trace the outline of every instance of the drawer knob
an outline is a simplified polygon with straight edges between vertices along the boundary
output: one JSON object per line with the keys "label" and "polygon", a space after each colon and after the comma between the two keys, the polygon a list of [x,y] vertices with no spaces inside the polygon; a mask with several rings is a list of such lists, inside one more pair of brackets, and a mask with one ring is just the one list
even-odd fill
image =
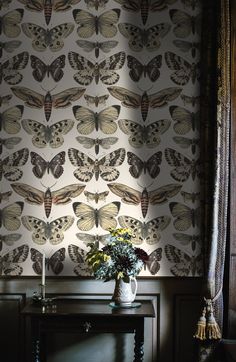
{"label": "drawer knob", "polygon": [[83,325],[84,330],[87,334],[91,328],[91,323],[89,322],[85,322]]}

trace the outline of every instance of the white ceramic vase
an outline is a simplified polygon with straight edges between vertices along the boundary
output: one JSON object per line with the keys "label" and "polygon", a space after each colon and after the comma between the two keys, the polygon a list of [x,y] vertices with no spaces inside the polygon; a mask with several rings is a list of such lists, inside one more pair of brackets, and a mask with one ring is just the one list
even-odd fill
{"label": "white ceramic vase", "polygon": [[137,290],[137,281],[135,277],[130,277],[130,281],[126,282],[122,279],[116,279],[115,283],[115,287],[113,295],[112,300],[115,304],[115,305],[123,307],[130,306],[135,299]]}

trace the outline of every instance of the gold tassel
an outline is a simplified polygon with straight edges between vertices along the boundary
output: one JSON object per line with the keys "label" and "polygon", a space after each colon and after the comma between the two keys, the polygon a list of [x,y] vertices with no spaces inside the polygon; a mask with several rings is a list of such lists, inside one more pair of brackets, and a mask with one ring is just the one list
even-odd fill
{"label": "gold tassel", "polygon": [[197,324],[197,330],[193,337],[201,340],[205,340],[206,338],[206,316],[205,318],[206,312],[206,307],[204,307],[202,313],[202,314]]}
{"label": "gold tassel", "polygon": [[214,311],[212,303],[212,301],[208,299],[207,301],[206,299],[207,307],[207,321],[206,330],[207,338],[210,339],[221,339],[221,331],[219,326],[215,319],[214,315]]}

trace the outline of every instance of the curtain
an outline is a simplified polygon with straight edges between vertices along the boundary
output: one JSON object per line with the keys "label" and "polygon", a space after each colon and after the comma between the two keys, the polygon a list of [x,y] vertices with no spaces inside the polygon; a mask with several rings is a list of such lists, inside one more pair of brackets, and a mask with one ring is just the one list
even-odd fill
{"label": "curtain", "polygon": [[196,332],[194,336],[199,342],[199,350],[198,361],[216,361],[214,351],[221,337],[223,318],[223,298],[222,294],[226,243],[229,172],[229,141],[230,119],[230,21],[229,0],[215,0],[204,3],[202,26],[203,31],[202,42],[202,49],[206,54],[202,54],[203,62],[203,74],[201,94],[202,98],[201,111],[201,121],[202,157],[205,173],[204,178],[205,182],[202,186],[204,204],[202,208],[203,212],[203,223],[202,227],[204,238],[203,244],[204,248],[203,253],[204,257],[205,269],[203,284],[203,294],[202,299],[203,305],[202,314],[197,324]]}

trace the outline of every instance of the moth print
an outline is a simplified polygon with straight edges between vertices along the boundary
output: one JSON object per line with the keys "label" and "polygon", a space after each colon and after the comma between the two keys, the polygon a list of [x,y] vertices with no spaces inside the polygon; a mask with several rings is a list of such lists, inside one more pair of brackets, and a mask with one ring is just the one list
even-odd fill
{"label": "moth print", "polygon": [[22,122],[22,127],[28,134],[33,135],[32,140],[33,145],[38,148],[45,148],[48,144],[52,148],[57,148],[63,145],[64,141],[63,135],[65,135],[73,128],[74,122],[73,120],[66,119],[53,124],[50,126],[46,126],[39,122],[32,120],[28,119],[24,119]]}
{"label": "moth print", "polygon": [[9,201],[10,196],[12,195],[12,191],[9,191],[5,192],[0,192],[0,203],[4,201]]}
{"label": "moth print", "polygon": [[87,252],[83,249],[75,245],[71,244],[68,247],[68,253],[70,258],[73,262],[77,264],[74,268],[73,270],[76,275],[81,276],[89,276],[93,275],[93,273],[92,269],[88,264],[86,260],[86,258]]}
{"label": "moth print", "polygon": [[152,123],[146,126],[140,124],[130,120],[124,119],[118,121],[118,124],[122,132],[130,136],[128,140],[130,145],[135,148],[140,148],[145,145],[149,148],[154,148],[160,144],[161,140],[160,136],[167,131],[170,126],[170,121],[166,119],[160,120]]}
{"label": "moth print", "polygon": [[174,100],[178,97],[182,90],[182,88],[173,87],[167,88],[152,94],[148,94],[145,90],[142,95],[132,92],[125,88],[117,86],[113,86],[107,88],[111,95],[117,99],[121,101],[121,103],[124,107],[136,109],[141,107],[141,112],[143,121],[145,121],[147,117],[149,108],[158,108],[166,106],[169,102]]}
{"label": "moth print", "polygon": [[201,222],[200,215],[200,207],[193,209],[192,209],[184,204],[183,204],[176,202],[170,202],[169,206],[172,216],[176,218],[175,219],[173,223],[176,230],[180,231],[184,231],[188,230],[191,226],[194,227],[200,227],[200,220]]}
{"label": "moth print", "polygon": [[99,247],[99,243],[101,243],[104,245],[106,245],[108,240],[109,240],[110,234],[99,235],[97,234],[78,233],[76,233],[76,234],[77,238],[82,241],[86,246],[89,244],[93,244],[97,247]]}
{"label": "moth print", "polygon": [[108,2],[108,0],[85,0],[85,4],[86,2],[88,9],[93,8],[97,11],[102,8],[106,8],[105,7]]}
{"label": "moth print", "polygon": [[11,53],[21,45],[21,41],[11,40],[13,41],[1,42],[0,43],[0,59],[2,56],[3,50],[8,53]]}
{"label": "moth print", "polygon": [[63,48],[64,44],[64,39],[68,37],[72,33],[74,29],[74,23],[66,23],[58,25],[50,29],[46,29],[36,24],[32,23],[22,23],[22,30],[26,36],[32,39],[32,46],[35,51],[40,52],[44,52],[48,48],[53,52],[59,51]]}
{"label": "moth print", "polygon": [[100,79],[102,83],[108,85],[112,85],[118,82],[120,77],[115,71],[121,69],[125,62],[125,56],[126,58],[125,52],[120,52],[113,55],[103,61],[99,63],[93,63],[84,57],[77,53],[73,52],[68,52],[68,59],[70,64],[73,69],[78,71],[73,77],[75,81],[81,85],[85,85],[86,86],[92,83],[93,79],[97,85]]}
{"label": "moth print", "polygon": [[27,148],[23,148],[11,154],[2,160],[1,159],[0,166],[1,164],[0,173],[0,179],[1,181],[3,175],[8,181],[17,181],[22,177],[23,173],[23,171],[19,168],[25,165],[28,160],[29,154],[29,149]]}
{"label": "moth print", "polygon": [[14,183],[10,185],[16,193],[24,198],[27,203],[34,205],[44,205],[45,214],[47,218],[49,217],[51,212],[52,204],[57,205],[64,205],[70,203],[72,198],[79,196],[82,192],[84,190],[85,186],[81,184],[72,184],[61,188],[55,191],[53,191],[48,187],[45,192],[38,189],[29,185],[22,183]]}
{"label": "moth print", "polygon": [[173,149],[169,148],[165,149],[165,156],[166,160],[170,166],[174,167],[174,168],[170,173],[173,179],[180,182],[184,182],[188,179],[190,175],[192,176],[192,180],[194,181],[196,176],[200,177],[201,175],[200,161],[199,159],[195,160],[191,160],[182,154]]}
{"label": "moth print", "polygon": [[94,51],[95,53],[95,57],[98,58],[100,54],[100,50],[105,53],[108,53],[114,48],[118,45],[118,41],[114,41],[114,40],[99,42],[95,42],[84,40],[78,40],[77,39],[76,44],[86,52],[90,52]]}
{"label": "moth print", "polygon": [[127,161],[130,166],[129,171],[132,177],[137,178],[141,177],[141,175],[143,171],[144,175],[148,173],[150,177],[154,179],[155,178],[157,177],[160,171],[160,169],[159,165],[161,164],[162,160],[162,152],[158,151],[147,159],[148,160],[144,161],[139,157],[135,154],[131,152],[127,152]]}
{"label": "moth print", "polygon": [[22,20],[24,12],[24,10],[22,9],[15,9],[13,10],[8,12],[2,16],[0,18],[0,34],[4,34],[5,35],[9,38],[15,38],[19,36],[21,31],[21,29],[19,25]]}
{"label": "moth print", "polygon": [[[60,248],[56,252],[55,251],[51,257],[47,257],[45,258],[45,262],[47,270],[51,269],[53,273],[57,275],[61,273],[64,267],[65,253],[66,249],[64,248]],[[30,251],[31,255],[31,259],[33,262],[32,267],[34,271],[37,275],[41,275],[42,273],[42,266],[43,254],[35,248],[31,248]]]}
{"label": "moth print", "polygon": [[23,202],[15,202],[15,203],[8,205],[0,210],[0,227],[4,226],[8,231],[13,231],[18,230],[21,224],[19,217],[20,217],[23,210],[24,204]]}
{"label": "moth print", "polygon": [[190,193],[185,191],[182,191],[180,192],[184,202],[190,202],[194,203],[198,201],[200,201],[200,192],[195,193],[195,192]]}
{"label": "moth print", "polygon": [[167,258],[169,262],[174,264],[175,265],[170,268],[171,273],[175,276],[181,277],[188,276],[192,276],[201,275],[203,270],[202,259],[202,254],[194,255],[190,256],[190,255],[186,253],[172,245],[168,244],[166,245],[165,246],[165,253]]}
{"label": "moth print", "polygon": [[4,130],[6,133],[11,134],[15,134],[19,132],[21,128],[19,121],[21,119],[24,109],[24,107],[20,105],[18,105],[9,108],[0,114],[1,120],[0,126],[0,130]]}
{"label": "moth print", "polygon": [[174,233],[173,235],[176,240],[180,241],[181,244],[185,246],[191,245],[192,251],[195,251],[198,244],[199,246],[201,242],[201,236],[199,235],[194,235],[179,233]]}
{"label": "moth print", "polygon": [[117,224],[117,220],[114,218],[118,215],[120,208],[120,202],[112,202],[103,206],[99,209],[95,209],[89,205],[81,202],[74,202],[73,205],[73,209],[76,216],[78,217],[77,226],[80,230],[85,231],[89,231],[94,227],[98,228],[100,226],[103,230],[108,230],[111,228],[116,228]]}
{"label": "moth print", "polygon": [[118,26],[120,32],[123,36],[129,40],[128,44],[131,50],[135,52],[140,52],[144,49],[150,52],[156,51],[161,45],[161,39],[167,35],[170,30],[171,26],[169,23],[163,23],[157,24],[147,29],[141,28],[133,24],[127,23],[119,23]]}
{"label": "moth print", "polygon": [[132,231],[132,235],[131,240],[133,244],[138,245],[142,244],[144,241],[148,244],[151,245],[155,244],[159,242],[161,238],[160,232],[167,228],[171,220],[169,216],[161,216],[148,221],[149,222],[142,222],[135,218],[126,215],[118,216],[118,220],[121,227],[128,228]]}
{"label": "moth print", "polygon": [[93,159],[78,150],[73,148],[69,148],[68,152],[69,160],[73,166],[78,167],[73,173],[75,177],[79,180],[83,182],[87,182],[91,180],[94,175],[96,182],[99,178],[99,176],[105,181],[114,181],[119,177],[120,173],[115,167],[120,166],[124,161],[126,152],[124,148],[120,148],[114,151],[99,159]]}
{"label": "moth print", "polygon": [[76,140],[81,144],[87,149],[94,147],[95,149],[96,156],[99,152],[101,146],[104,149],[108,149],[118,141],[118,138],[116,137],[98,138],[95,139],[87,137],[78,136],[77,138],[76,136]]}
{"label": "moth print", "polygon": [[8,246],[13,246],[15,242],[19,240],[20,239],[22,235],[17,233],[11,233],[13,234],[8,234],[2,235],[1,233],[0,238],[0,251],[2,250],[3,244],[7,245]]}
{"label": "moth print", "polygon": [[65,152],[63,151],[54,156],[50,161],[46,161],[43,157],[38,154],[34,152],[30,152],[31,160],[32,165],[34,166],[32,170],[34,174],[37,178],[42,178],[47,171],[48,175],[50,173],[57,179],[61,176],[64,171],[63,166],[65,163]]}
{"label": "moth print", "polygon": [[117,33],[117,29],[116,24],[118,23],[120,15],[120,9],[112,9],[104,12],[98,16],[96,16],[89,12],[79,9],[73,10],[73,15],[75,22],[78,26],[77,30],[78,36],[84,39],[92,37],[95,33],[96,35],[100,34],[106,38],[113,38]]}
{"label": "moth print", "polygon": [[101,105],[106,105],[106,102],[109,97],[109,94],[105,94],[101,96],[94,96],[86,94],[85,93],[84,97],[86,101],[88,106],[92,105],[93,106],[97,107]]}
{"label": "moth print", "polygon": [[99,112],[95,112],[89,109],[82,106],[73,106],[73,112],[75,117],[78,122],[77,129],[80,134],[87,135],[91,133],[95,130],[97,131],[100,130],[105,134],[111,134],[115,133],[117,129],[117,125],[115,122],[119,116],[121,107],[115,105],[106,108]]}
{"label": "moth print", "polygon": [[166,52],[165,55],[165,60],[167,65],[169,69],[174,70],[174,71],[170,76],[170,78],[175,84],[180,85],[186,85],[190,79],[194,85],[197,79],[198,82],[200,79],[200,63],[190,63],[188,62],[184,59],[176,54],[171,52]]}
{"label": "moth print", "polygon": [[104,201],[105,202],[106,200],[107,195],[108,197],[109,191],[105,191],[98,193],[99,192],[93,193],[88,191],[84,191],[84,195],[86,196],[88,202],[93,202],[93,200],[96,204],[100,201]]}
{"label": "moth print", "polygon": [[45,21],[48,26],[49,24],[51,19],[52,13],[52,11],[59,12],[64,12],[69,10],[73,7],[72,6],[77,4],[81,1],[79,0],[17,0],[24,5],[27,10],[34,12],[44,12]]}
{"label": "moth print", "polygon": [[159,70],[162,64],[162,55],[159,55],[150,60],[147,64],[143,64],[136,58],[132,56],[128,55],[127,58],[127,64],[129,69],[130,69],[129,73],[130,77],[134,82],[138,82],[141,78],[143,75],[143,77],[147,77],[153,82],[154,82],[159,78],[160,74],[160,70]]}
{"label": "moth print", "polygon": [[56,219],[50,222],[46,222],[33,216],[23,216],[21,219],[22,223],[26,229],[32,232],[32,238],[33,242],[39,245],[44,245],[48,240],[52,245],[56,245],[60,243],[64,240],[64,232],[69,229],[72,225],[74,221],[74,217],[66,215],[68,216],[63,216]]}
{"label": "moth print", "polygon": [[200,102],[200,96],[191,96],[183,94],[180,95],[180,96],[185,106],[187,105],[191,105],[192,107],[199,106]]}
{"label": "moth print", "polygon": [[10,99],[11,101],[12,95],[10,94],[6,94],[8,95],[0,96],[0,107],[4,105],[10,104],[9,103]]}
{"label": "moth print", "polygon": [[10,3],[11,5],[12,0],[0,0],[0,10],[4,9],[5,8],[9,8]]}
{"label": "moth print", "polygon": [[189,7],[194,11],[196,7],[201,7],[201,2],[198,0],[181,0],[181,1],[185,7]]}
{"label": "moth print", "polygon": [[148,259],[145,263],[145,265],[148,269],[150,271],[151,275],[156,275],[160,269],[160,262],[162,258],[162,248],[157,248],[148,255]]}
{"label": "moth print", "polygon": [[21,73],[18,71],[23,69],[27,66],[29,57],[29,53],[27,52],[23,52],[16,55],[2,63],[1,65],[0,84],[4,80],[7,84],[11,85],[15,85],[20,83],[22,81],[23,77]]}
{"label": "moth print", "polygon": [[15,145],[16,145],[21,142],[22,139],[19,137],[12,137],[4,139],[0,138],[0,154],[2,154],[3,149],[3,145],[6,149],[13,149]]}
{"label": "moth print", "polygon": [[73,88],[69,88],[63,91],[53,95],[48,90],[45,95],[41,94],[30,89],[25,87],[16,86],[11,88],[11,89],[15,96],[19,98],[24,101],[25,105],[31,108],[39,109],[44,108],[45,117],[48,122],[51,116],[52,108],[58,109],[65,108],[71,106],[71,102],[77,101],[84,94],[85,90],[84,88],[79,88],[77,87]]}
{"label": "moth print", "polygon": [[193,155],[194,153],[195,155],[197,147],[201,146],[200,145],[200,139],[198,138],[192,138],[180,137],[177,136],[173,137],[174,142],[178,144],[181,148],[186,149],[191,147],[191,151]]}
{"label": "moth print", "polygon": [[177,9],[172,9],[168,11],[172,22],[175,26],[173,30],[174,35],[178,38],[185,38],[192,34],[195,35],[195,33],[199,35],[201,34],[201,16],[199,13],[197,16],[193,16],[181,10]]}
{"label": "moth print", "polygon": [[188,110],[182,107],[178,106],[170,106],[169,109],[172,118],[175,122],[174,127],[173,127],[175,132],[180,135],[184,135],[191,131],[199,131],[200,127],[200,113],[199,111],[195,112],[191,112]]}
{"label": "moth print", "polygon": [[147,214],[149,205],[153,205],[162,204],[166,203],[169,199],[178,194],[183,185],[176,184],[169,184],[158,188],[154,190],[148,191],[146,187],[141,191],[134,189],[127,185],[119,183],[109,183],[107,185],[111,192],[120,197],[122,202],[127,204],[134,205],[141,205],[141,209],[143,217],[145,218]]}
{"label": "moth print", "polygon": [[24,263],[23,262],[27,259],[29,252],[29,245],[25,244],[12,250],[7,253],[0,255],[0,275],[18,276],[22,274],[23,272],[23,267],[18,264]]}
{"label": "moth print", "polygon": [[191,55],[194,59],[196,56],[197,51],[200,51],[200,42],[191,42],[183,40],[181,40],[177,39],[179,40],[174,40],[173,43],[175,46],[183,52],[185,53],[187,52],[191,52]]}
{"label": "moth print", "polygon": [[118,3],[121,4],[123,9],[130,12],[135,13],[140,12],[142,20],[143,25],[145,25],[147,21],[149,12],[155,12],[164,10],[168,8],[168,5],[170,5],[174,4],[177,0],[130,0],[114,0]]}
{"label": "moth print", "polygon": [[33,70],[32,74],[35,80],[39,82],[42,82],[46,76],[49,77],[50,75],[55,82],[59,82],[62,78],[64,74],[63,68],[65,67],[65,55],[62,55],[56,58],[52,63],[48,65],[43,62],[42,60],[37,57],[33,55],[30,56],[31,62],[31,66]]}

